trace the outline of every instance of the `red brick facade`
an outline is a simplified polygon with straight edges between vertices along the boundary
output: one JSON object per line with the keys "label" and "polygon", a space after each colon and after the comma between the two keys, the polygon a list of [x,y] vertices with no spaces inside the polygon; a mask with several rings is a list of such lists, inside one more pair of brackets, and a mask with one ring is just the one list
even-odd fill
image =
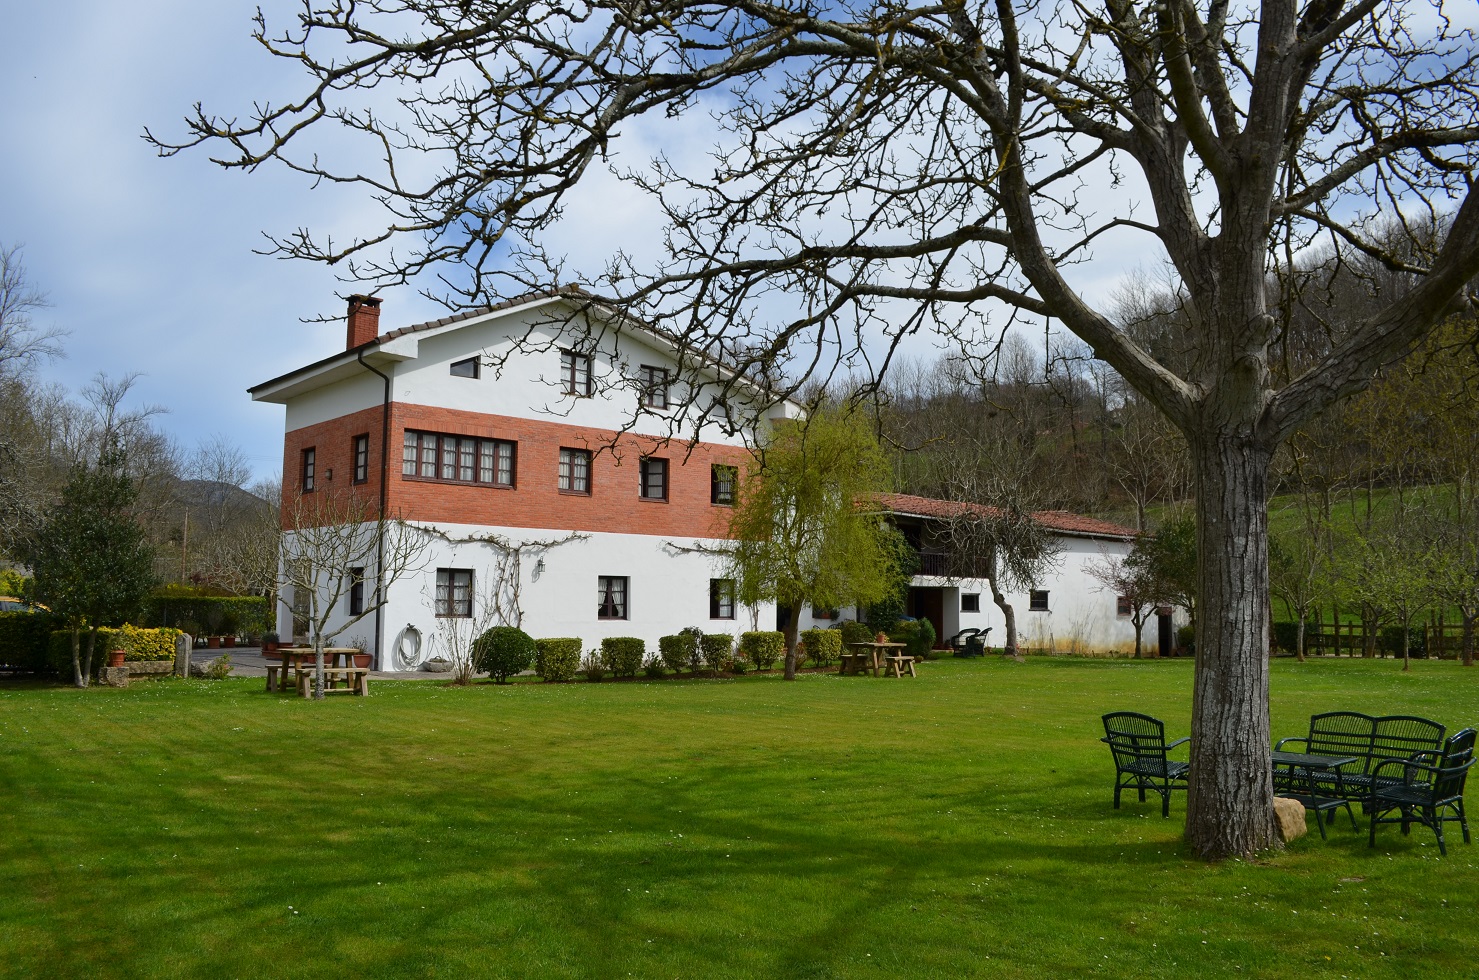
{"label": "red brick facade", "polygon": [[[404,519],[421,522],[695,537],[726,537],[730,508],[710,504],[712,464],[743,466],[751,456],[741,447],[701,443],[690,449],[679,441],[665,446],[655,438],[558,423],[393,402],[389,444],[388,503],[390,512]],[[381,407],[376,407],[288,432],[285,437],[284,498],[289,500],[300,488],[302,450],[315,448],[318,492],[341,493],[349,489],[378,498],[381,458]],[[406,429],[514,441],[517,445],[515,486],[510,488],[402,478],[402,438]],[[591,450],[591,494],[562,493],[558,488],[559,449],[563,447]],[[638,459],[645,453],[669,459],[668,500],[654,501],[639,497]],[[369,433],[370,466],[368,482],[353,488],[353,438]]]}

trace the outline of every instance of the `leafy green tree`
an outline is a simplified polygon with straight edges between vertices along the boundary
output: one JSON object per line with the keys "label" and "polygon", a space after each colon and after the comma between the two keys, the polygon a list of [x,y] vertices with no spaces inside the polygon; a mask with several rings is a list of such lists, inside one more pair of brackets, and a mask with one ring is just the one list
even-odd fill
{"label": "leafy green tree", "polygon": [[[75,467],[57,503],[48,510],[39,531],[29,544],[27,558],[33,574],[32,596],[62,620],[71,633],[71,654],[74,682],[79,689],[89,686],[98,627],[122,622],[137,613],[154,580],[152,551],[132,510],[138,491],[123,469],[121,454],[108,452],[98,467]],[[85,655],[81,650],[81,632],[88,633]]]}
{"label": "leafy green tree", "polygon": [[1164,601],[1184,608],[1194,626],[1197,618],[1198,590],[1198,552],[1195,520],[1190,514],[1165,522],[1154,535],[1141,537],[1126,560],[1129,565],[1140,568],[1155,581],[1153,591]]}
{"label": "leafy green tree", "polygon": [[872,494],[889,489],[890,463],[865,419],[847,408],[822,405],[803,423],[780,422],[743,481],[729,528],[734,544],[727,553],[727,575],[735,581],[737,601],[747,605],[770,600],[794,610],[785,630],[785,678],[795,678],[799,611],[806,602],[819,609],[881,601],[897,590],[900,535],[868,501]]}

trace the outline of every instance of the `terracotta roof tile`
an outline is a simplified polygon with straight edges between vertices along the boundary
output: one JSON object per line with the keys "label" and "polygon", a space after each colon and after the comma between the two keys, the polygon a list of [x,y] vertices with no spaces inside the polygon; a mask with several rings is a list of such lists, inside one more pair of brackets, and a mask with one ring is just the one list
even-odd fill
{"label": "terracotta roof tile", "polygon": [[[877,494],[874,498],[883,509],[892,513],[943,519],[973,511],[988,515],[996,513],[996,509],[984,505],[956,502],[905,494]],[[1064,511],[1040,511],[1032,515],[1045,527],[1068,534],[1125,539],[1132,539],[1140,534],[1135,529],[1099,519]]]}

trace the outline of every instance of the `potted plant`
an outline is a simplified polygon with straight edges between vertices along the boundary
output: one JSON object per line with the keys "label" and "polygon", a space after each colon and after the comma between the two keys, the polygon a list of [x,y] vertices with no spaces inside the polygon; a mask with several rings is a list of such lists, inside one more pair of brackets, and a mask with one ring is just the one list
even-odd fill
{"label": "potted plant", "polygon": [[122,648],[110,650],[109,655],[108,666],[111,668],[123,667],[128,652]]}
{"label": "potted plant", "polygon": [[372,655],[367,651],[368,641],[362,637],[357,636],[350,639],[348,646],[355,651],[350,655],[352,664],[355,668],[367,668],[371,666]]}
{"label": "potted plant", "polygon": [[280,644],[280,639],[279,634],[272,632],[263,633],[262,640],[262,649],[264,654],[275,654]]}
{"label": "potted plant", "polygon": [[233,611],[228,609],[223,611],[221,618],[221,629],[224,646],[230,648],[235,646],[237,633],[239,626],[239,616]]}

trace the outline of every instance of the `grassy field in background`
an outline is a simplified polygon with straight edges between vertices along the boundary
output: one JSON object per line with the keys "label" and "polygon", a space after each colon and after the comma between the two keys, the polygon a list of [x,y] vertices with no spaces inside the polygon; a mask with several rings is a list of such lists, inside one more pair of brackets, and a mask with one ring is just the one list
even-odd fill
{"label": "grassy field in background", "polygon": [[[1451,830],[1450,857],[1440,860],[1431,831],[1382,827],[1375,851],[1346,822],[1260,861],[1206,865],[1183,856],[1183,794],[1163,821],[1156,798],[1111,809],[1112,770],[1098,716],[1133,708],[1163,717],[1173,738],[1189,731],[1190,662],[1040,659],[1026,663],[937,661],[905,681],[810,675],[791,685],[769,677],[708,681],[448,687],[436,682],[377,683],[371,696],[314,703],[263,693],[261,680],[167,682],[85,692],[19,683],[0,685],[0,772],[5,819],[0,841],[0,974],[12,976],[193,977],[1043,977],[1400,977],[1473,974],[1479,853]],[[1405,676],[1392,661],[1276,661],[1272,669],[1273,734],[1302,734],[1311,713],[1339,708],[1429,716],[1455,729],[1479,721],[1479,670],[1422,660]]]}

